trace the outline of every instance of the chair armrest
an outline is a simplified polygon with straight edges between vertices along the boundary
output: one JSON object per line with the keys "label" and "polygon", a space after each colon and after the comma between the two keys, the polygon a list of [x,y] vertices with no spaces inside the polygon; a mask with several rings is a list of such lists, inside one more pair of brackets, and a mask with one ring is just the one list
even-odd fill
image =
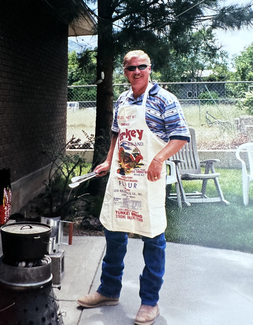
{"label": "chair armrest", "polygon": [[184,163],[185,161],[181,159],[175,159],[171,160],[168,160],[174,162],[176,165],[180,163]]}
{"label": "chair armrest", "polygon": [[247,171],[246,165],[245,161],[241,158],[240,154],[240,150],[239,151],[238,149],[240,149],[240,146],[239,148],[237,149],[236,153],[236,158],[241,162],[242,166],[242,170]]}
{"label": "chair armrest", "polygon": [[211,169],[212,174],[213,173],[215,173],[215,171],[214,162],[220,162],[220,160],[218,159],[208,159],[210,160],[205,160],[200,162],[200,164],[205,164],[205,174],[208,174]]}
{"label": "chair armrest", "polygon": [[220,160],[218,159],[207,159],[209,160],[200,161],[200,163],[206,163],[204,164],[209,163],[220,162]]}
{"label": "chair armrest", "polygon": [[177,179],[175,163],[172,161],[166,160],[166,166],[170,166],[170,174],[167,174],[167,170],[166,173],[166,184],[170,184],[175,183],[178,181]]}

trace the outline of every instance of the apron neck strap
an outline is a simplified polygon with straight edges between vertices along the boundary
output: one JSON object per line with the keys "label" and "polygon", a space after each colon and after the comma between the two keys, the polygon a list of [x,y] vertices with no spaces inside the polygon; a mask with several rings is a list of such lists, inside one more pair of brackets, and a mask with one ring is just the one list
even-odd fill
{"label": "apron neck strap", "polygon": [[[150,83],[148,83],[148,85],[144,93],[142,104],[142,106],[146,107],[146,103],[149,92],[153,85]],[[132,91],[131,87],[123,102],[123,105],[127,99],[127,98],[131,92]]]}
{"label": "apron neck strap", "polygon": [[142,106],[146,107],[146,103],[148,96],[149,92],[153,85],[150,83],[148,83],[148,85],[145,91],[143,99]]}

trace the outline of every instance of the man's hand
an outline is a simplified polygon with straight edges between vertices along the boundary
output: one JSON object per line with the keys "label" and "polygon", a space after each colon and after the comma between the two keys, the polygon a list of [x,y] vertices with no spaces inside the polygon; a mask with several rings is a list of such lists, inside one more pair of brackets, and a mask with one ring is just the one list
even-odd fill
{"label": "man's hand", "polygon": [[116,143],[118,135],[114,133],[112,137],[110,148],[108,153],[107,156],[106,160],[101,164],[97,166],[94,170],[94,172],[96,172],[98,177],[101,177],[106,175],[110,169],[114,150]]}
{"label": "man's hand", "polygon": [[153,159],[150,164],[147,172],[147,176],[149,181],[156,181],[161,178],[162,166],[162,162],[161,162],[157,160]]}
{"label": "man's hand", "polygon": [[173,139],[169,141],[169,143],[159,152],[158,152],[151,162],[147,172],[147,176],[149,181],[156,181],[161,178],[161,174],[163,162],[167,159],[172,156],[180,150],[187,142],[188,141],[176,139]]}
{"label": "man's hand", "polygon": [[94,171],[97,175],[99,177],[105,176],[108,172],[110,170],[110,166],[109,162],[105,161],[105,162],[97,166],[94,170]]}

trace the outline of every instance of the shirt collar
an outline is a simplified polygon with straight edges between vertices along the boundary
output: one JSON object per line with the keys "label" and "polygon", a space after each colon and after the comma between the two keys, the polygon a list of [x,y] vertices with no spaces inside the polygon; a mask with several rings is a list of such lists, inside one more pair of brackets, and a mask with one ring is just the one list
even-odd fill
{"label": "shirt collar", "polygon": [[[134,98],[132,89],[130,89],[126,96],[126,99],[130,102],[138,102],[143,100],[144,94],[143,94],[136,99]],[[160,88],[160,86],[155,82],[152,87],[149,92],[149,95],[153,96],[157,94]]]}

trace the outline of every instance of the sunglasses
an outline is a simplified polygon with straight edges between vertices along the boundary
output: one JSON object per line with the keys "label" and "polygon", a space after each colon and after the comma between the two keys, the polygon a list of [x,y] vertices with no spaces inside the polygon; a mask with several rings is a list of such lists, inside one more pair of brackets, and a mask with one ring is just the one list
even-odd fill
{"label": "sunglasses", "polygon": [[144,70],[149,66],[145,64],[141,64],[143,65],[135,66],[129,66],[123,69],[125,69],[129,71],[135,71],[137,67],[139,70]]}

